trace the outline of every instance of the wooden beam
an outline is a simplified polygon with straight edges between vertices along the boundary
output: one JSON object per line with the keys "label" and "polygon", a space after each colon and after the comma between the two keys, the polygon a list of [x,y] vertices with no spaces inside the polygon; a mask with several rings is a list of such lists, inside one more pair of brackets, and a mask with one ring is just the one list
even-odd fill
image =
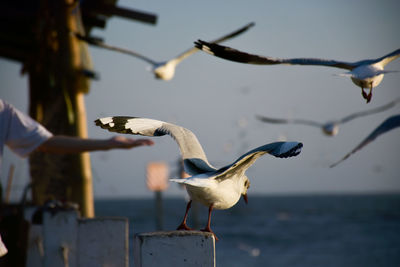
{"label": "wooden beam", "polygon": [[87,12],[91,12],[104,15],[107,16],[117,16],[146,23],[152,24],[156,24],[157,20],[157,16],[158,15],[147,12],[120,7],[113,5],[99,4],[93,7]]}

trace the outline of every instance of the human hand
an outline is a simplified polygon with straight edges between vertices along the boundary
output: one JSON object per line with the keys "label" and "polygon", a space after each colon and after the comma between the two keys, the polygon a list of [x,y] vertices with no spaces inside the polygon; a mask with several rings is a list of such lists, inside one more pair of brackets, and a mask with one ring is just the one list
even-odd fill
{"label": "human hand", "polygon": [[140,146],[150,146],[154,144],[154,143],[152,140],[148,139],[135,139],[129,138],[122,136],[115,136],[110,139],[109,140],[110,144],[110,148],[120,148],[127,149]]}

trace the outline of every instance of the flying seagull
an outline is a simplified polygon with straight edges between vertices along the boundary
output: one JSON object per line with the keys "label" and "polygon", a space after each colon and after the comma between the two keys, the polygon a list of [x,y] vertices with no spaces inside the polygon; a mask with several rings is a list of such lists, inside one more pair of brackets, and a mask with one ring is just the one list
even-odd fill
{"label": "flying seagull", "polygon": [[334,167],[340,163],[345,160],[352,154],[353,154],[374,140],[379,136],[395,128],[400,127],[400,114],[396,115],[394,115],[390,117],[383,122],[372,132],[357,146],[340,160],[329,167]]}
{"label": "flying seagull", "polygon": [[[372,97],[372,89],[378,85],[379,85],[383,78],[385,73],[394,72],[398,71],[393,71],[383,70],[386,65],[400,56],[400,48],[380,58],[363,60],[355,62],[348,62],[324,59],[316,58],[293,58],[289,59],[268,57],[251,54],[228,47],[199,40],[195,44],[196,47],[212,55],[228,60],[243,63],[261,65],[274,65],[278,64],[299,65],[314,65],[340,68],[349,70],[350,71],[339,75],[350,77],[354,84],[362,88],[361,89],[362,95],[368,104]],[[364,91],[365,87],[370,89],[368,94]]]}
{"label": "flying seagull", "polygon": [[399,102],[400,102],[400,98],[399,98],[386,104],[375,108],[351,114],[341,119],[333,121],[329,121],[325,123],[322,123],[310,120],[304,119],[288,119],[272,118],[260,115],[256,115],[256,118],[262,121],[267,123],[282,124],[302,124],[316,127],[321,128],[323,133],[329,136],[334,136],[338,134],[339,129],[339,125],[350,121],[358,117],[366,116],[372,114],[379,113],[377,112],[382,112],[393,107]]}
{"label": "flying seagull", "polygon": [[[76,35],[78,38],[91,44],[106,49],[115,51],[136,57],[145,61],[152,65],[151,70],[154,74],[155,78],[167,81],[172,79],[174,76],[176,67],[180,62],[186,58],[199,50],[193,47],[189,49],[172,59],[167,61],[160,62],[152,59],[148,57],[134,51],[123,48],[118,47],[109,45],[104,43],[100,40],[95,38],[87,37],[77,34]],[[256,23],[252,22],[233,32],[212,41],[209,43],[219,43],[227,40],[237,36],[246,31]]]}
{"label": "flying seagull", "polygon": [[208,221],[204,231],[213,233],[210,227],[212,209],[228,209],[237,203],[242,195],[247,204],[247,191],[251,183],[245,173],[245,172],[259,157],[267,153],[279,158],[284,158],[296,156],[301,152],[302,143],[294,142],[277,142],[264,145],[254,149],[244,154],[231,164],[218,169],[213,166],[209,163],[201,145],[195,135],[189,130],[180,126],[157,120],[143,118],[129,117],[108,117],[95,120],[96,125],[113,132],[149,136],[156,136],[169,135],[178,143],[183,161],[184,169],[191,177],[180,179],[170,179],[170,181],[184,184],[190,197],[182,223],[179,225],[178,230],[191,230],[186,223],[188,212],[191,206],[192,201],[200,202],[209,208]]}

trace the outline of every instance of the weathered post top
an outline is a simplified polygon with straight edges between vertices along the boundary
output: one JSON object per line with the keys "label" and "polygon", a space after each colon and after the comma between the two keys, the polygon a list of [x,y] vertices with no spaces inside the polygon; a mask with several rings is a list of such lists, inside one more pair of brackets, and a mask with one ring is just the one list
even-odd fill
{"label": "weathered post top", "polygon": [[167,267],[168,266],[174,267],[187,266],[206,266],[215,267],[215,238],[211,233],[198,231],[164,231],[160,232],[153,232],[136,234],[134,241],[134,266],[138,267],[161,266]]}

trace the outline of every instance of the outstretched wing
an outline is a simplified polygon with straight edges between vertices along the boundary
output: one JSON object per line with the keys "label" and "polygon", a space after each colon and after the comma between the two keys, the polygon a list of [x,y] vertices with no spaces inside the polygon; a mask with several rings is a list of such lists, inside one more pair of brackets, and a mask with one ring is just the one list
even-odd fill
{"label": "outstretched wing", "polygon": [[192,176],[201,173],[208,172],[216,170],[208,161],[200,143],[195,135],[190,130],[173,124],[157,120],[143,118],[120,116],[110,117],[97,119],[95,122],[96,125],[113,132],[147,136],[158,136],[169,135],[175,139],[180,149],[184,164],[185,171]]}
{"label": "outstretched wing", "polygon": [[[235,37],[243,33],[256,24],[253,22],[252,22],[248,24],[235,31],[221,37],[212,41],[209,42],[212,43],[218,43],[223,42],[230,39]],[[172,60],[176,60],[178,62],[182,61],[184,59],[194,53],[199,51],[197,48],[193,47],[194,48],[189,49],[182,53]]]}
{"label": "outstretched wing", "polygon": [[373,109],[371,109],[364,111],[354,113],[343,118],[338,122],[343,123],[344,123],[354,119],[358,117],[364,116],[380,112],[384,111],[391,108],[397,104],[399,101],[400,103],[400,98],[398,98],[386,104]]}
{"label": "outstretched wing", "polygon": [[370,64],[378,63],[383,67],[385,67],[387,64],[396,59],[399,57],[400,57],[400,49],[398,49],[380,58],[371,60],[365,60]]}
{"label": "outstretched wing", "polygon": [[400,127],[400,113],[399,115],[395,115],[390,117],[387,119],[382,123],[369,135],[357,146],[350,152],[343,157],[342,159],[335,163],[330,166],[331,168],[334,167],[340,163],[348,158],[352,154],[353,154],[374,140],[379,136],[395,128]]}
{"label": "outstretched wing", "polygon": [[286,119],[272,118],[259,115],[256,115],[256,118],[263,122],[277,124],[291,124],[289,123],[296,124],[302,124],[312,126],[321,127],[324,125],[322,124],[314,121],[303,119]]}
{"label": "outstretched wing", "polygon": [[110,50],[125,54],[141,59],[149,63],[154,66],[158,64],[159,63],[155,61],[150,58],[143,55],[135,51],[124,48],[106,44],[103,41],[96,38],[85,36],[78,34],[76,34],[77,38],[88,43],[89,44],[102,48],[109,50]]}
{"label": "outstretched wing", "polygon": [[229,47],[207,42],[199,40],[195,43],[195,47],[199,48],[205,52],[218,57],[235,62],[251,64],[262,65],[288,64],[291,65],[313,65],[333,67],[341,68],[351,70],[358,66],[357,64],[349,62],[331,60],[316,58],[295,58],[289,59],[277,58],[262,56],[251,54],[234,49]]}
{"label": "outstretched wing", "polygon": [[217,179],[225,179],[230,177],[229,173],[236,174],[241,172],[244,173],[256,160],[256,159],[265,154],[269,154],[279,158],[285,158],[297,156],[301,151],[303,144],[298,142],[276,142],[261,146],[250,151],[243,155],[239,158],[233,163],[220,169],[215,177]]}

